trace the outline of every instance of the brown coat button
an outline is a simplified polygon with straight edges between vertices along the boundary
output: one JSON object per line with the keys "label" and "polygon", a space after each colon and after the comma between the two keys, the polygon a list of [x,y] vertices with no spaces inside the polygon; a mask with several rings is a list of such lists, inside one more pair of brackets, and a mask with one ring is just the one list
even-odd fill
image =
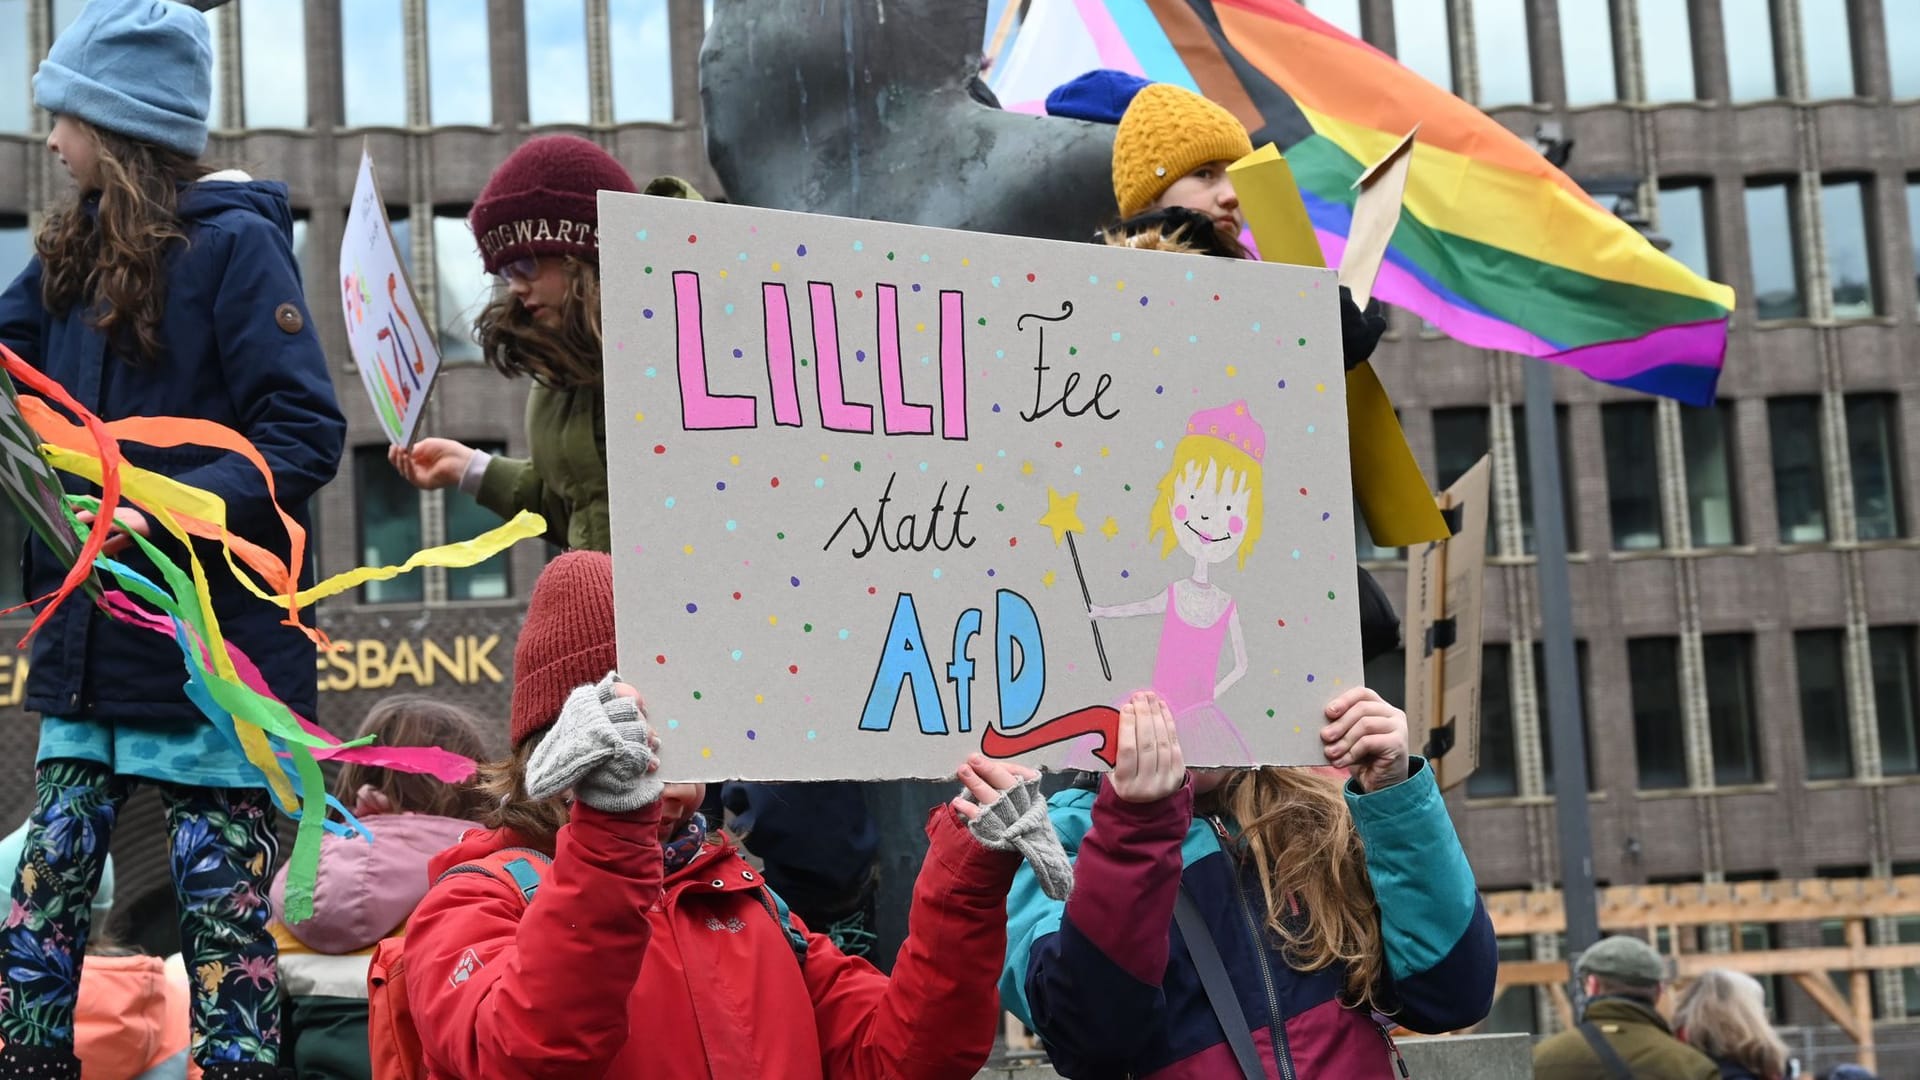
{"label": "brown coat button", "polygon": [[275,321],[279,328],[284,332],[290,335],[300,333],[304,327],[304,318],[299,308],[296,304],[290,302],[279,305],[275,312]]}

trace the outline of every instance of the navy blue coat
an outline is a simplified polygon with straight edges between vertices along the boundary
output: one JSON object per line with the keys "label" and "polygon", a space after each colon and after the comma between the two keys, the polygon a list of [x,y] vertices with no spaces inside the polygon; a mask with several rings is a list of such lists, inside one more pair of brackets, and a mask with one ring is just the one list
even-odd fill
{"label": "navy blue coat", "polygon": [[[291,250],[291,215],[283,183],[209,180],[182,187],[178,204],[187,240],[167,256],[167,292],[161,332],[167,351],[160,359],[131,362],[116,353],[77,309],[56,318],[41,303],[42,267],[36,256],[0,298],[0,340],[107,422],[133,416],[191,417],[219,422],[250,439],[271,467],[280,504],[305,527],[308,499],[334,477],[342,454],[345,426]],[[25,706],[43,714],[101,719],[181,719],[199,715],[182,692],[187,670],[177,645],[168,637],[108,618],[78,592],[67,600],[34,639]],[[279,625],[286,612],[246,592],[228,571],[215,544],[196,541],[211,584],[211,599],[226,635],[258,665],[276,694],[294,710],[311,718],[316,704],[315,648],[298,629]],[[229,529],[287,558],[289,543],[255,467],[237,455],[199,447],[159,448],[123,442],[127,462],[216,493],[226,501]],[[29,537],[23,563],[27,597],[42,597],[57,588],[67,569],[38,537]],[[129,548],[122,560],[158,582],[148,558]],[[153,539],[184,565],[184,551],[158,527]],[[67,475],[69,491],[98,494],[91,484]]]}

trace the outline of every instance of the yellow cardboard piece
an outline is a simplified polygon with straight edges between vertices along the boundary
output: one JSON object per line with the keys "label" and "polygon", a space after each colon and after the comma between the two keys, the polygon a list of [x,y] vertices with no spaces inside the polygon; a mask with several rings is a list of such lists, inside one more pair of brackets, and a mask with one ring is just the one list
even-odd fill
{"label": "yellow cardboard piece", "polygon": [[1402,213],[1404,193],[1412,160],[1411,152],[1418,129],[1418,124],[1396,146],[1364,173],[1353,185],[1359,191],[1354,204],[1352,222],[1339,269],[1339,283],[1348,287],[1356,305],[1364,309],[1368,303],[1383,259]]}
{"label": "yellow cardboard piece", "polygon": [[1318,267],[1327,265],[1290,168],[1275,145],[1269,143],[1229,166],[1227,171],[1263,261]]}
{"label": "yellow cardboard piece", "polygon": [[1362,363],[1346,373],[1350,453],[1354,493],[1375,543],[1385,547],[1399,547],[1447,538],[1450,533],[1413,455],[1386,392],[1370,363]]}

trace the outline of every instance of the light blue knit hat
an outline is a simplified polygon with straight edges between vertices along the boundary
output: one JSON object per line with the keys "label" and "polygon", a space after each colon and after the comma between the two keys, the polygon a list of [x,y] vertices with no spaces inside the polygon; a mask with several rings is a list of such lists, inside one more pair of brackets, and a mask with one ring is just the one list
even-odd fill
{"label": "light blue knit hat", "polygon": [[32,80],[36,105],[51,112],[72,116],[102,129],[198,158],[206,148],[211,91],[212,55],[208,25],[200,11],[172,0],[90,0],[67,30],[60,35]]}

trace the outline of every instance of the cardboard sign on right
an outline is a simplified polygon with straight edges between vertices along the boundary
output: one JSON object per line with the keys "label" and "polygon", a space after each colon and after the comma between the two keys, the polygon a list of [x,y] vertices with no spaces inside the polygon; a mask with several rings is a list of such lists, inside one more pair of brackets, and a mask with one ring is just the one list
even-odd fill
{"label": "cardboard sign on right", "polygon": [[1405,611],[1407,711],[1411,744],[1427,757],[1443,791],[1465,781],[1478,766],[1482,649],[1482,607],[1491,470],[1490,458],[1484,457],[1435,500],[1453,532],[1449,539],[1415,545],[1409,549],[1408,593]]}

